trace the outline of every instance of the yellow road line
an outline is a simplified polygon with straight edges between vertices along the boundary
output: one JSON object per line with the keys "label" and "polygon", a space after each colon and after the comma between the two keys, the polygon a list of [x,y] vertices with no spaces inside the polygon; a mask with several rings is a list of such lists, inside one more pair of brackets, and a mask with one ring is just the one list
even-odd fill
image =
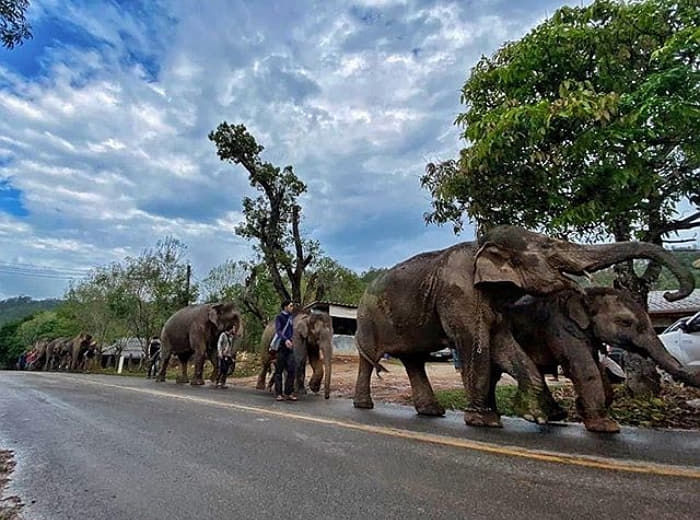
{"label": "yellow road line", "polygon": [[537,461],[608,470],[652,475],[700,479],[700,469],[689,467],[649,463],[641,461],[624,461],[608,458],[583,455],[573,455],[541,450],[535,450],[521,447],[474,441],[442,435],[418,432],[395,428],[369,425],[347,421],[310,416],[271,409],[226,402],[187,395],[179,395],[157,390],[130,387],[93,381],[70,378],[72,380],[100,386],[116,388],[149,395],[165,397],[259,414],[296,420],[405,439],[421,442],[501,455],[518,457]]}

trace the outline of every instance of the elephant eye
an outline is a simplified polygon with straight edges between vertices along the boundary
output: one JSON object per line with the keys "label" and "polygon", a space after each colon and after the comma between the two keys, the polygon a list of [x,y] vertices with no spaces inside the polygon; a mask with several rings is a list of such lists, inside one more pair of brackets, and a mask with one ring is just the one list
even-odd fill
{"label": "elephant eye", "polygon": [[633,320],[629,318],[617,318],[615,321],[619,326],[627,328],[631,327],[633,324]]}

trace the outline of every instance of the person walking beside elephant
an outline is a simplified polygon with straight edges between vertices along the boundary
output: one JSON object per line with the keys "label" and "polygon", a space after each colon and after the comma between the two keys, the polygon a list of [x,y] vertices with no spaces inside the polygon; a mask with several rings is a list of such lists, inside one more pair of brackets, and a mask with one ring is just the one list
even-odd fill
{"label": "person walking beside elephant", "polygon": [[235,330],[232,328],[221,333],[218,340],[217,347],[218,369],[218,375],[216,383],[216,388],[227,389],[226,381],[229,371],[233,365],[235,370],[235,355],[233,343],[234,343]]}
{"label": "person walking beside elephant", "polygon": [[160,356],[161,342],[158,336],[153,336],[148,348],[148,366],[147,377],[149,379],[157,374],[157,367]]}
{"label": "person walking beside elephant", "polygon": [[[282,310],[275,320],[275,337],[273,340],[277,347],[277,351],[275,371],[275,386],[276,398],[279,402],[285,399],[289,400],[296,401],[297,397],[294,393],[295,368],[295,363],[293,347],[293,317],[292,313],[293,307],[293,303],[286,299],[282,304]],[[283,374],[286,370],[286,376],[283,390]]]}

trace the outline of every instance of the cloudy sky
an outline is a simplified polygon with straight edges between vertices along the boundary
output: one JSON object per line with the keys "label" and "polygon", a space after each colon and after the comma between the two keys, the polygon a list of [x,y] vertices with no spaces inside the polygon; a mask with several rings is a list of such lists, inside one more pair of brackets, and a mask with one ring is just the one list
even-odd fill
{"label": "cloudy sky", "polygon": [[135,255],[170,234],[187,243],[196,278],[202,279],[210,268],[228,259],[250,257],[250,246],[232,232],[241,215],[241,197],[250,192],[244,170],[219,161],[207,134],[221,122],[244,123],[266,149],[263,158],[280,166],[291,164],[310,189],[303,201],[305,233],[320,241],[326,253],[354,270],[391,265],[415,253],[474,237],[470,228],[457,239],[448,227],[425,226],[422,215],[429,209],[429,195],[418,186],[425,162],[454,156],[461,146],[453,123],[460,109],[459,90],[479,56],[494,52],[503,41],[518,38],[565,2],[541,0],[449,0],[273,1],[108,1],[34,0],[28,13],[35,38],[10,51],[0,47],[0,298],[23,294],[41,298],[61,296],[69,278],[127,255]]}

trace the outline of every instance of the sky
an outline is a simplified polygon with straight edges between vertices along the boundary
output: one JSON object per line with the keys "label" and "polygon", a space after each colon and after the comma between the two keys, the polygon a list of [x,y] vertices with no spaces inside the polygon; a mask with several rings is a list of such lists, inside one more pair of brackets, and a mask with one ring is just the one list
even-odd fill
{"label": "sky", "polygon": [[304,233],[320,242],[325,253],[358,272],[373,266],[390,266],[414,254],[474,238],[471,226],[455,237],[450,226],[426,226],[422,215],[430,209],[430,197],[418,182],[427,162],[455,157],[462,144],[454,119],[461,110],[459,91],[480,55],[494,53],[505,41],[519,38],[566,2],[541,0],[481,0],[235,1],[231,0],[107,1],[33,0],[27,14],[35,37],[11,51],[0,47],[0,299],[23,294],[38,298],[61,297],[70,279],[78,279],[93,267],[137,255],[168,235],[186,243],[196,281],[227,259],[250,258],[252,245],[232,232],[241,217],[241,198],[252,193],[244,169],[221,161],[207,136],[220,122],[243,123],[265,148],[263,159],[279,166],[291,164],[309,189],[302,199]]}

